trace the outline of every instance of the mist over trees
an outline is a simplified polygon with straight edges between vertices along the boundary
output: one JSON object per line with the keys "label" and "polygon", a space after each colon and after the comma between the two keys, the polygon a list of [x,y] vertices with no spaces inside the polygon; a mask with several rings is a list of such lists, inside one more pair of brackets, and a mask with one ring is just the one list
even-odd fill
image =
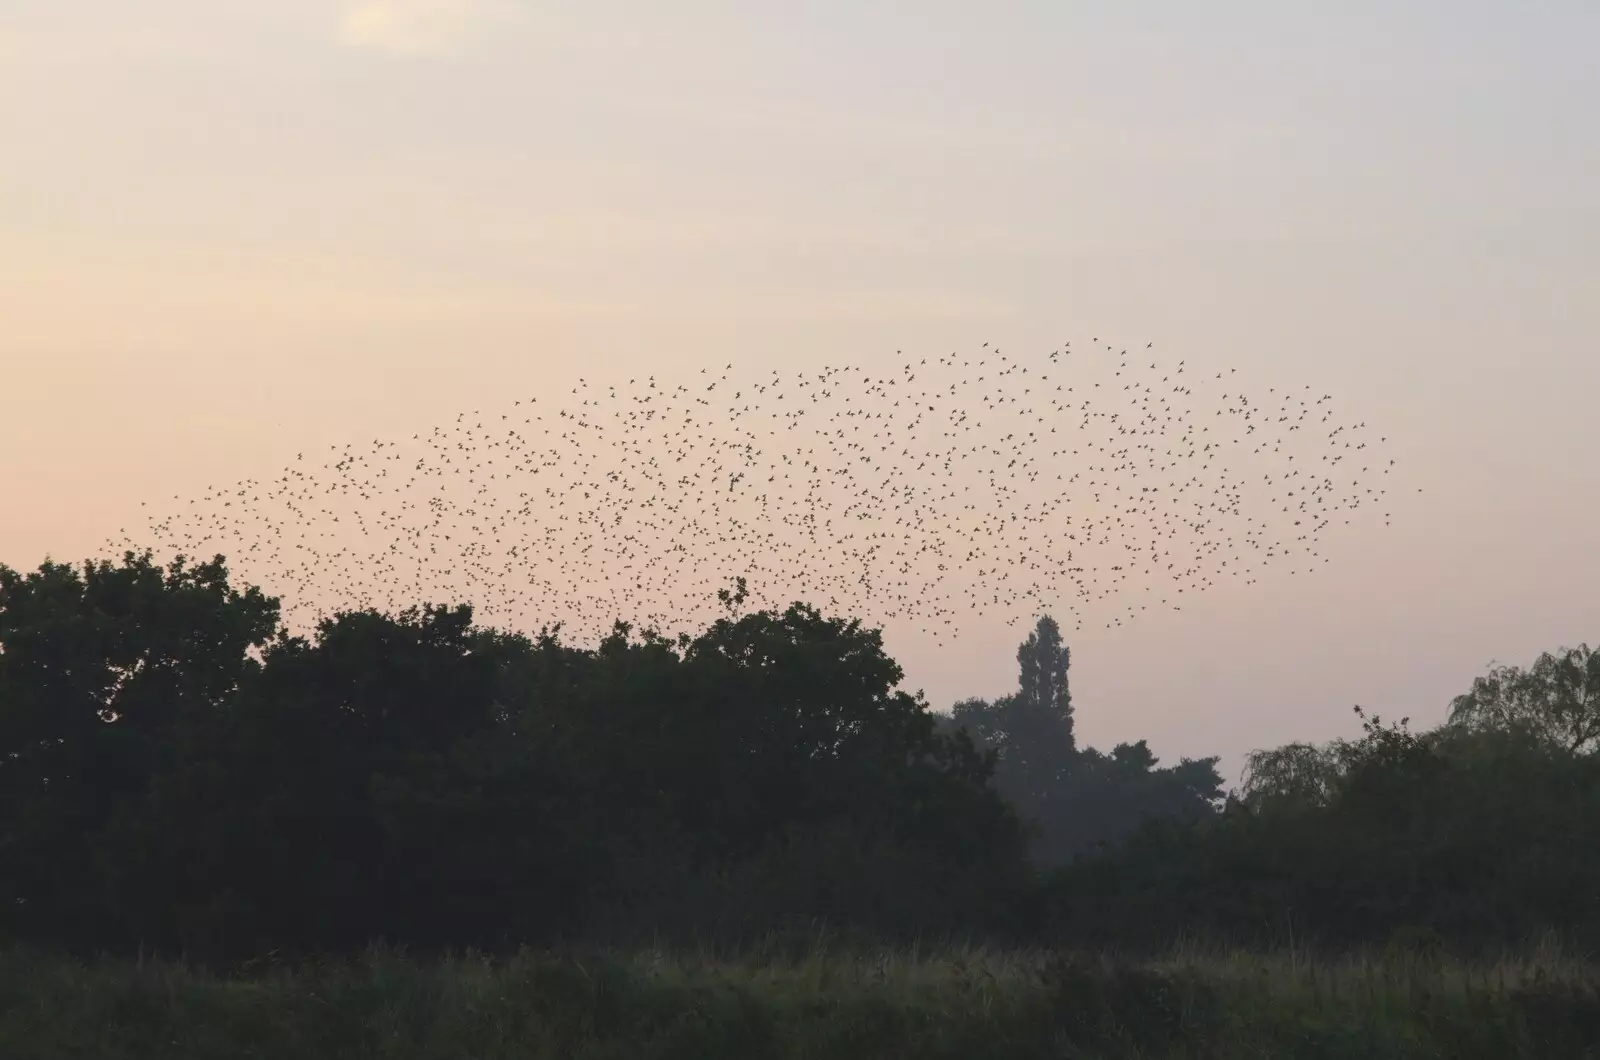
{"label": "mist over trees", "polygon": [[0,571],[0,937],[85,951],[166,950],[221,964],[264,952],[346,951],[378,938],[426,950],[575,941],[729,940],[820,921],[881,941],[942,936],[1158,948],[1185,934],[1267,945],[1286,931],[1333,946],[1394,942],[1469,950],[1515,943],[1547,927],[1600,946],[1600,664],[1587,645],[1541,656],[1529,669],[1501,666],[1472,682],[1437,728],[1419,733],[1356,708],[1360,738],[1253,752],[1239,790],[1226,793],[1212,757],[1163,766],[1145,739],[1100,751],[1076,741],[1068,645],[1047,615],[1018,648],[1018,688],[993,700],[965,700],[946,716],[898,687],[903,674],[873,629],[801,604],[744,614],[745,585],[718,594],[726,613],[698,635],[668,638],[621,622],[592,650],[563,644],[558,625],[528,637],[476,625],[468,607],[340,612],[300,637],[281,628],[278,601],[229,584],[225,562],[160,564],[130,551],[120,560]]}
{"label": "mist over trees", "polygon": [[942,729],[969,732],[976,746],[995,755],[994,788],[1016,808],[1031,827],[1034,857],[1042,865],[1059,865],[1085,850],[1120,839],[1148,819],[1170,818],[1196,819],[1213,814],[1223,800],[1222,780],[1215,767],[1220,757],[1182,761],[1176,766],[1162,767],[1145,740],[1119,744],[1107,753],[1076,745],[1069,679],[1070,653],[1054,620],[1045,615],[1018,649],[1019,691],[991,701],[969,699],[956,704]]}

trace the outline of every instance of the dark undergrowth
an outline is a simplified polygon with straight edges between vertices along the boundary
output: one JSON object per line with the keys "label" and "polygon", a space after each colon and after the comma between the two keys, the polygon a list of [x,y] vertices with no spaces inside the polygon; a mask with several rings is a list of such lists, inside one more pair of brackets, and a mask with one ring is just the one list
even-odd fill
{"label": "dark undergrowth", "polygon": [[838,942],[823,932],[802,952],[788,940],[764,941],[737,952],[530,950],[499,959],[470,953],[426,961],[377,947],[355,960],[249,962],[222,976],[168,958],[83,960],[18,948],[0,950],[0,1055],[13,1060],[72,1058],[525,1058],[572,1060],[715,1060],[719,1058],[1211,1058],[1555,1058],[1600,1056],[1600,969],[1549,944],[1494,962],[1471,963],[1406,951],[1319,957],[1288,951],[1260,954],[1175,948],[1166,958],[1136,961],[1107,954],[949,947],[885,950]]}

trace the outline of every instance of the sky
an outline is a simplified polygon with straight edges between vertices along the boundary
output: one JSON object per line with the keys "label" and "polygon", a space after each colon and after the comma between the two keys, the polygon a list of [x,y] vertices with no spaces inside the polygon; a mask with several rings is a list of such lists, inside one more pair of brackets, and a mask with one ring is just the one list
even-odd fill
{"label": "sky", "polygon": [[[517,394],[644,372],[686,376],[709,364],[791,370],[996,347],[1020,358],[1098,337],[1278,387],[1314,386],[1386,433],[1404,479],[1391,522],[1330,538],[1323,571],[1207,592],[1179,611],[1074,636],[1072,680],[1080,742],[1102,747],[1146,737],[1163,761],[1217,754],[1230,784],[1249,749],[1360,735],[1352,705],[1429,728],[1493,661],[1526,665],[1545,649],[1600,641],[1600,346],[1600,64],[1600,8],[1586,0],[1531,2],[755,3],[480,0],[61,0],[0,3],[0,562],[19,568],[90,556],[150,498],[186,495],[281,467],[296,451],[414,431]],[[938,648],[886,625],[887,649],[935,707],[1015,688],[1018,628],[993,618]]]}

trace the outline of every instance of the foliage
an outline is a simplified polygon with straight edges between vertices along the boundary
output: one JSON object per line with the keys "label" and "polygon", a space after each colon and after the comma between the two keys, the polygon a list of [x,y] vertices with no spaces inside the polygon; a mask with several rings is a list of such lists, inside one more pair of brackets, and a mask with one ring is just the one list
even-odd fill
{"label": "foliage", "polygon": [[126,951],[147,946],[219,963],[268,950],[351,950],[382,937],[424,948],[508,946],[655,922],[673,908],[685,915],[674,930],[748,933],[791,917],[823,915],[905,937],[958,919],[981,932],[1014,922],[1032,884],[1021,823],[989,785],[989,765],[965,737],[939,733],[924,701],[895,688],[902,676],[875,631],[804,606],[734,617],[744,589],[725,598],[730,612],[698,637],[672,642],[621,623],[592,651],[562,645],[557,626],[532,639],[475,627],[468,607],[337,613],[304,638],[275,630],[276,602],[227,589],[224,561],[163,572],[131,554],[122,566],[56,567],[0,579],[0,735],[4,735],[0,929],[15,938]]}
{"label": "foliage", "polygon": [[1192,819],[1211,815],[1222,796],[1220,776],[1215,771],[1216,758],[1181,761],[1177,766],[1161,768],[1145,740],[1117,745],[1109,754],[1078,746],[1073,733],[1073,714],[1069,684],[1070,651],[1062,642],[1058,625],[1045,615],[1018,651],[1019,691],[995,700],[969,699],[956,704],[944,726],[945,731],[968,731],[978,747],[995,755],[995,788],[1017,807],[1034,832],[1033,855],[1041,865],[1059,865],[1084,852],[1122,838],[1146,820],[1172,817]]}
{"label": "foliage", "polygon": [[[286,961],[357,952],[379,939],[430,955],[468,947],[503,955],[523,945],[748,945],[756,938],[808,939],[816,922],[862,945],[945,938],[1158,951],[1178,936],[1345,951],[1378,946],[1409,958],[1490,952],[1551,929],[1600,951],[1600,755],[1590,754],[1594,655],[1582,647],[1479,679],[1438,728],[1419,732],[1356,708],[1362,737],[1253,752],[1240,791],[1223,801],[1215,757],[1163,766],[1142,738],[1101,752],[1074,739],[1068,648],[1047,615],[1018,649],[1018,690],[940,715],[907,691],[878,631],[803,604],[745,614],[745,583],[718,594],[726,613],[698,634],[670,640],[622,621],[593,649],[562,643],[559,623],[529,637],[477,626],[468,607],[339,612],[300,637],[280,629],[277,600],[230,586],[222,557],[195,566],[127,553],[120,563],[52,564],[25,575],[0,566],[0,938],[80,952],[180,954],[218,969],[274,952]],[[1180,989],[1129,973],[1127,991]],[[1152,1008],[1141,1020],[1156,1027],[1174,1014]]]}
{"label": "foliage", "polygon": [[1600,876],[1600,763],[1516,731],[1410,733],[1403,722],[1386,728],[1376,716],[1364,720],[1365,738],[1330,749],[1339,775],[1323,805],[1280,801],[1236,802],[1234,811],[1191,825],[1147,824],[1117,848],[1106,850],[1050,880],[1055,933],[1085,941],[1129,947],[1157,945],[1179,933],[1247,939],[1258,946],[1310,940],[1340,950],[1423,934],[1454,951],[1474,954],[1559,928],[1588,949],[1600,948],[1600,922],[1592,901]]}
{"label": "foliage", "polygon": [[1451,701],[1450,723],[1461,727],[1492,730],[1525,729],[1571,752],[1589,752],[1600,746],[1600,653],[1585,644],[1544,653],[1527,669],[1502,665],[1493,667],[1488,675],[1476,678],[1470,691]]}
{"label": "foliage", "polygon": [[1343,780],[1343,763],[1339,754],[1340,744],[1321,746],[1303,742],[1295,742],[1275,748],[1255,750],[1247,754],[1240,797],[1246,805],[1257,810],[1324,809],[1331,805]]}
{"label": "foliage", "polygon": [[1600,1018],[1600,983],[1594,967],[1547,953],[1486,963],[1314,955],[1175,952],[1147,961],[1061,950],[990,950],[947,946],[918,953],[844,944],[822,929],[798,952],[765,939],[737,957],[706,951],[525,950],[497,959],[469,952],[425,962],[378,947],[345,962],[262,963],[226,979],[165,960],[76,961],[18,950],[0,950],[0,1054],[21,1057],[282,1057],[651,1058],[915,1057],[1008,1060],[1039,1057],[1166,1058],[1272,1056],[1343,1058],[1448,1056],[1460,1060],[1558,1060],[1591,1056]]}
{"label": "foliage", "polygon": [[[129,915],[106,862],[134,830],[152,831],[137,809],[153,777],[165,774],[203,742],[218,714],[261,675],[261,664],[250,654],[268,643],[277,625],[278,604],[255,589],[240,592],[230,588],[222,561],[189,567],[181,557],[165,569],[130,551],[119,565],[86,562],[81,570],[49,562],[25,576],[0,565],[0,894],[0,928],[14,919],[85,940],[106,940]],[[160,856],[147,847],[135,853],[141,861]]]}

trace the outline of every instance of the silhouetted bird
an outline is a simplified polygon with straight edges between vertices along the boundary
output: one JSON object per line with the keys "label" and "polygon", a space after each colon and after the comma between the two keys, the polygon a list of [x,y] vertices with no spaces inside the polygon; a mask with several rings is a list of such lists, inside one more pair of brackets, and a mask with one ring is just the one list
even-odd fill
{"label": "silhouetted bird", "polygon": [[[1202,411],[1195,387],[1169,387],[1154,360],[1141,380],[1123,350],[1105,361],[1073,359],[1079,385],[1064,388],[984,344],[974,372],[954,354],[869,375],[859,366],[730,380],[724,373],[695,396],[682,383],[663,391],[653,375],[541,414],[481,418],[478,409],[401,441],[329,447],[331,462],[305,471],[304,452],[266,487],[252,478],[202,495],[115,546],[228,554],[244,579],[284,596],[290,625],[341,607],[473,601],[483,619],[520,629],[561,618],[578,634],[598,639],[619,616],[656,627],[703,618],[713,591],[733,575],[747,575],[757,607],[823,599],[867,620],[905,623],[938,638],[959,635],[961,618],[997,610],[1013,624],[1042,612],[1106,611],[1107,627],[1230,578],[1249,586],[1270,562],[1295,557],[1328,562],[1316,549],[1322,530],[1387,494],[1364,479],[1379,460],[1341,467],[1366,424],[1336,425],[1322,437],[1302,430],[1308,405],[1270,388],[1261,402],[1231,389]],[[1102,386],[1090,376],[1106,369],[1128,381],[1108,399],[1076,396]],[[1073,432],[1076,447],[1045,444],[1059,429]],[[1249,474],[1224,460],[1225,453],[1267,470]],[[1061,351],[1053,351],[1038,366],[1056,372]]]}

